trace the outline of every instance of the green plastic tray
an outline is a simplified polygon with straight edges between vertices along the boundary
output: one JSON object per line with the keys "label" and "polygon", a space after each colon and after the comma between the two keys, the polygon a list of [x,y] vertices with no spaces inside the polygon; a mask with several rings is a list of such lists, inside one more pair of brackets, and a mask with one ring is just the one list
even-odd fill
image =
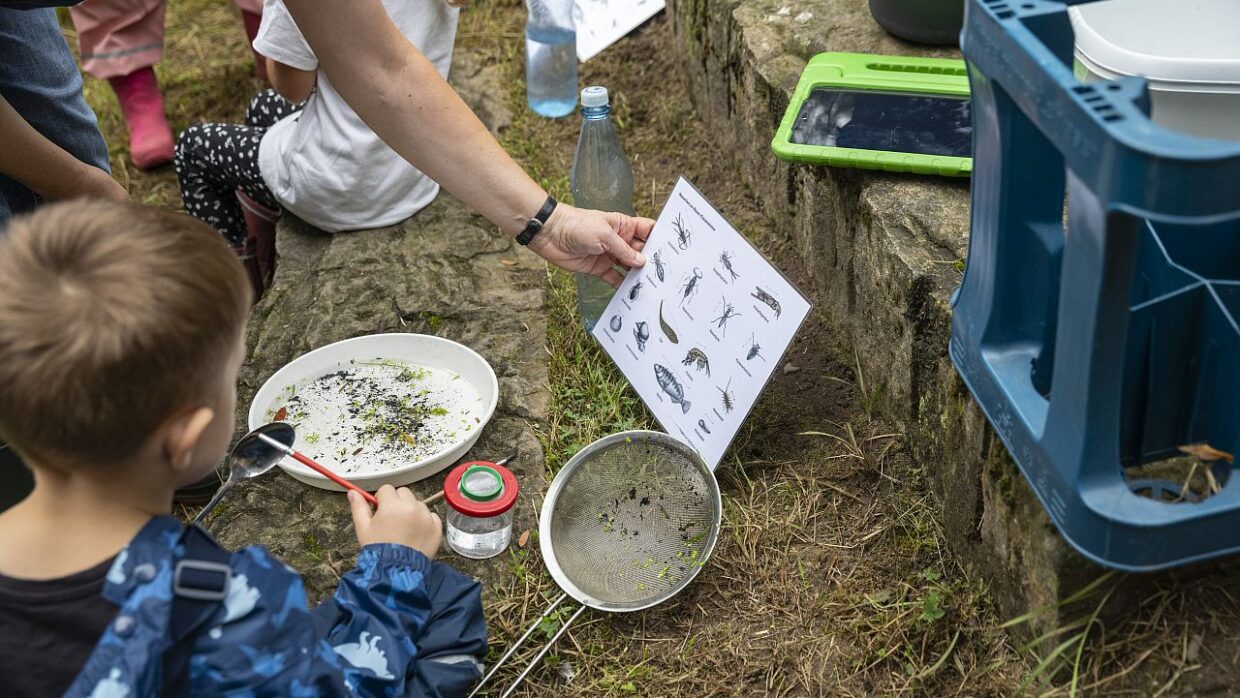
{"label": "green plastic tray", "polygon": [[776,156],[789,161],[836,166],[952,176],[969,176],[972,169],[972,158],[798,144],[791,142],[792,127],[805,101],[816,87],[968,97],[970,93],[966,66],[963,60],[843,53],[824,53],[815,56],[804,70],[771,146]]}

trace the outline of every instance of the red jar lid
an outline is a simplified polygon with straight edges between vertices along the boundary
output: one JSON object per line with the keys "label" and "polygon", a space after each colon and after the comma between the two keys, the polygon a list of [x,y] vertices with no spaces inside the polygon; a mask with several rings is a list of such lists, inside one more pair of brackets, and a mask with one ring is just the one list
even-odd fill
{"label": "red jar lid", "polygon": [[506,512],[512,508],[518,495],[518,484],[514,475],[505,467],[486,461],[471,461],[458,466],[449,473],[444,485],[445,501],[455,510],[465,515],[477,518],[497,516]]}

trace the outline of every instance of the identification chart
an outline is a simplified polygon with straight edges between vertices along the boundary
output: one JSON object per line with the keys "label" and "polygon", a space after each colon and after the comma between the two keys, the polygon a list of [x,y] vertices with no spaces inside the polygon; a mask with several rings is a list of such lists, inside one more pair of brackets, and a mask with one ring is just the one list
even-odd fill
{"label": "identification chart", "polygon": [[687,180],[680,178],[644,247],[647,265],[628,274],[592,331],[666,431],[694,447],[714,470],[812,306],[799,291],[720,214]]}
{"label": "identification chart", "polygon": [[665,7],[665,0],[575,0],[573,15],[577,39],[577,53],[579,61],[586,62],[623,37]]}

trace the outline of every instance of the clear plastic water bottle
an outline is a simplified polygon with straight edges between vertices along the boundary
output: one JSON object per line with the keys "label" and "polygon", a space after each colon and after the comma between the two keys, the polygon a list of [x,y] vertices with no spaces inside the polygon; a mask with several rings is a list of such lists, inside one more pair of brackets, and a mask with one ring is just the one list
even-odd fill
{"label": "clear plastic water bottle", "polygon": [[540,115],[553,118],[563,117],[573,112],[576,105],[577,73],[576,36],[572,14],[574,4],[573,0],[526,0],[528,15],[526,27],[526,70],[527,100],[532,110]]}
{"label": "clear plastic water bottle", "polygon": [[485,461],[473,461],[457,466],[446,478],[444,492],[448,507],[446,521],[446,538],[449,545],[458,554],[471,559],[484,559],[500,554],[510,544],[514,514],[513,508],[518,492],[517,482],[512,472],[498,464]]}
{"label": "clear plastic water bottle", "polygon": [[[571,192],[576,206],[633,215],[633,176],[632,169],[610,116],[609,96],[606,87],[591,86],[584,89],[581,94],[583,121],[571,176]],[[606,307],[614,291],[610,285],[593,275],[578,273],[577,278],[579,312],[587,331],[591,330]]]}

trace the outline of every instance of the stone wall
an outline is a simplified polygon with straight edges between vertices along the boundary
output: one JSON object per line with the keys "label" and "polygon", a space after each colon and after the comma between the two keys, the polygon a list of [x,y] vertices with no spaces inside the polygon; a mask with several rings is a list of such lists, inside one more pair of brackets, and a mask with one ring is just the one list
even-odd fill
{"label": "stone wall", "polygon": [[817,273],[812,295],[841,331],[841,348],[855,357],[870,397],[888,417],[899,421],[941,507],[941,521],[951,549],[965,565],[990,583],[1003,615],[1014,616],[1035,608],[1053,609],[1057,602],[1104,572],[1066,547],[976,406],[946,356],[950,327],[950,295],[959,283],[968,244],[968,181],[788,164],[773,157],[769,145],[808,57],[824,51],[958,57],[956,50],[919,48],[890,37],[872,20],[865,0],[670,0],[669,9],[698,112],[719,135],[720,144],[733,151],[741,173]]}

